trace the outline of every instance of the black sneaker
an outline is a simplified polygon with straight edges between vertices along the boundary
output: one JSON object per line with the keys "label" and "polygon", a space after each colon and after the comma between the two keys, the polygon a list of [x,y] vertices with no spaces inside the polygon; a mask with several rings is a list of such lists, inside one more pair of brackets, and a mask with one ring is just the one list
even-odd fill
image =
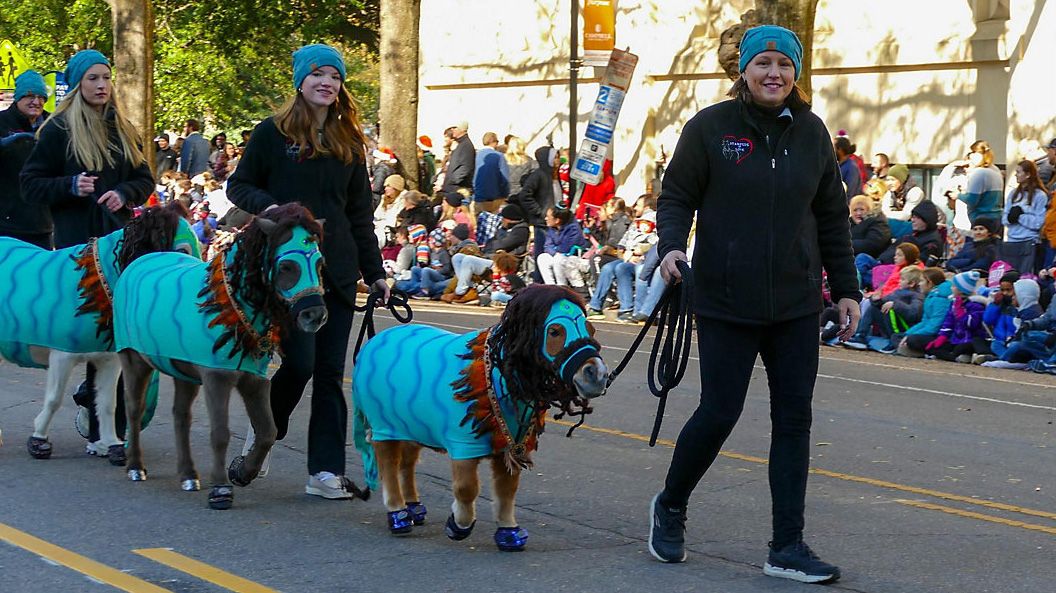
{"label": "black sneaker", "polygon": [[659,493],[653,497],[650,506],[650,530],[648,544],[649,549],[652,555],[663,563],[677,563],[684,562],[686,558],[684,539],[686,516],[686,509],[668,509],[659,504]]}
{"label": "black sneaker", "polygon": [[833,583],[841,577],[839,568],[823,561],[801,540],[777,550],[771,545],[767,561],[764,565],[764,574],[771,576],[789,579],[805,583]]}

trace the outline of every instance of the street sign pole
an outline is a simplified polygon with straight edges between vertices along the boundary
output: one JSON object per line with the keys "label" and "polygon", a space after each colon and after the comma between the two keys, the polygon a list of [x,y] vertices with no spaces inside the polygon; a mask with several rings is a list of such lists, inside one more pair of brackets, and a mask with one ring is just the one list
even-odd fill
{"label": "street sign pole", "polygon": [[[569,125],[569,135],[568,156],[570,169],[575,161],[576,149],[578,98],[577,88],[578,82],[578,73],[582,63],[578,56],[578,40],[579,0],[571,0],[571,25],[570,82]],[[570,177],[569,182],[569,193],[570,197],[575,195],[575,180]],[[561,196],[555,196],[555,201],[560,201]],[[556,162],[555,167],[560,165]]]}

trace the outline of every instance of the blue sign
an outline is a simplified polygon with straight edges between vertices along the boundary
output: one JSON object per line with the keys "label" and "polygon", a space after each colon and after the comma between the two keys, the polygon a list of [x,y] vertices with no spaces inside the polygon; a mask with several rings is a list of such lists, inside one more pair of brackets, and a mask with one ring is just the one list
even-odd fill
{"label": "blue sign", "polygon": [[587,127],[585,135],[587,138],[605,144],[610,144],[613,136],[613,130],[604,128],[593,123],[589,123]]}

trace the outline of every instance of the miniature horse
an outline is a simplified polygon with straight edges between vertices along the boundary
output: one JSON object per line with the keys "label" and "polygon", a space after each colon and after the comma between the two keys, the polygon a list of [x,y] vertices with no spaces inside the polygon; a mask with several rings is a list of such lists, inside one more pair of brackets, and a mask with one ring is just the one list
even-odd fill
{"label": "miniature horse", "polygon": [[480,490],[477,468],[482,458],[491,459],[498,526],[494,539],[501,551],[522,551],[529,535],[516,523],[514,505],[521,469],[531,466],[530,453],[536,449],[549,407],[556,406],[564,413],[589,413],[588,400],[605,393],[609,372],[602,360],[580,297],[564,287],[535,284],[523,290],[510,301],[497,326],[460,335],[423,325],[403,325],[383,331],[366,343],[357,357],[352,378],[354,433],[357,447],[363,456],[368,486],[375,487],[380,473],[390,532],[400,535],[425,522],[426,509],[420,502],[414,474],[421,446],[446,451],[452,459],[454,502],[444,532],[457,541],[469,536],[475,524],[475,502]]}
{"label": "miniature horse", "polygon": [[127,266],[144,254],[169,250],[201,258],[199,244],[181,205],[150,208],[119,230],[81,245],[50,251],[10,238],[0,238],[0,357],[25,367],[48,368],[43,409],[35,419],[33,432],[26,443],[29,454],[36,459],[49,459],[53,452],[47,435],[54,415],[60,408],[67,383],[76,364],[90,362],[96,366],[96,408],[99,421],[99,441],[88,444],[88,452],[108,457],[113,465],[125,464],[124,442],[115,433],[116,390],[120,367],[113,345],[113,327],[112,288]]}
{"label": "miniature horse", "polygon": [[[127,269],[115,293],[115,337],[125,379],[125,392],[129,429],[129,479],[142,482],[147,476],[142,457],[139,417],[144,407],[144,394],[152,367],[175,378],[174,422],[178,471],[183,491],[201,489],[190,449],[191,405],[203,385],[210,419],[213,460],[209,507],[228,510],[233,503],[232,483],[246,487],[258,474],[262,463],[275,440],[276,430],[270,406],[270,384],[266,370],[280,338],[279,331],[292,317],[300,330],[315,333],[326,321],[322,284],[321,225],[299,204],[286,204],[259,216],[235,238],[234,243],[208,263],[172,254],[156,254],[142,258]],[[245,459],[239,455],[225,471],[225,455],[229,443],[228,402],[234,386],[242,396],[257,440]]]}

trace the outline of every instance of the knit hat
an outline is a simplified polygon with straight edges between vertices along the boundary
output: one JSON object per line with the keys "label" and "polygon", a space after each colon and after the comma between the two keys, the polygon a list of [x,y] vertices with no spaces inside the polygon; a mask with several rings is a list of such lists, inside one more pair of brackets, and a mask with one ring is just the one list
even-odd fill
{"label": "knit hat", "polygon": [[516,222],[524,220],[524,212],[517,204],[507,203],[500,211],[500,217]]}
{"label": "knit hat", "polygon": [[1040,288],[1037,282],[1031,279],[1019,279],[1013,285],[1015,294],[1019,310],[1023,310],[1032,306],[1038,303],[1040,296]]}
{"label": "knit hat", "polygon": [[1044,147],[1047,148],[1056,148],[1056,138],[1054,138]]}
{"label": "knit hat", "polygon": [[381,147],[372,151],[372,155],[376,160],[386,162],[398,162],[394,152],[389,147]]}
{"label": "knit hat", "polygon": [[77,88],[87,71],[93,66],[97,64],[103,64],[109,67],[112,65],[103,54],[96,50],[89,49],[80,51],[73,55],[67,63],[66,69],[64,74],[66,82],[69,86],[66,97],[74,95],[73,90]]}
{"label": "knit hat", "polygon": [[451,232],[454,237],[461,241],[468,240],[470,231],[468,225],[461,223],[457,224]]}
{"label": "knit hat", "polygon": [[907,166],[902,164],[898,164],[890,167],[888,172],[888,176],[896,178],[902,183],[905,184],[909,176],[909,171]]}
{"label": "knit hat", "polygon": [[982,226],[988,230],[991,235],[996,235],[999,233],[1000,229],[999,223],[997,219],[990,217],[983,216],[978,218],[973,222],[973,226]]}
{"label": "knit hat", "polygon": [[430,248],[427,244],[423,242],[416,247],[415,254],[415,258],[418,263],[425,264],[429,264],[431,255]]}
{"label": "knit hat", "polygon": [[744,72],[751,61],[755,56],[766,51],[778,51],[786,55],[792,60],[795,70],[795,81],[801,78],[803,47],[795,33],[785,28],[774,25],[764,25],[748,29],[745,33],[739,45],[740,52],[739,71]]}
{"label": "knit hat", "polygon": [[445,203],[453,207],[458,207],[462,205],[463,201],[462,195],[457,192],[450,191],[445,193],[444,198]]}
{"label": "knit hat", "polygon": [[426,135],[418,136],[417,146],[423,150],[428,150],[432,148],[432,142],[430,137]]}
{"label": "knit hat", "polygon": [[452,219],[448,219],[441,222],[440,226],[443,230],[448,231],[452,231],[456,227],[458,223],[457,223]]}
{"label": "knit hat", "polygon": [[411,243],[417,244],[426,239],[427,234],[427,230],[425,226],[420,224],[416,224],[408,227],[408,237]]}
{"label": "knit hat", "polygon": [[391,187],[399,192],[404,191],[405,187],[405,181],[403,177],[397,174],[393,174],[386,177],[384,183],[384,187]]}
{"label": "knit hat", "polygon": [[293,52],[293,78],[294,88],[299,89],[305,79],[311,72],[324,66],[330,66],[336,69],[340,75],[343,82],[346,77],[346,69],[344,61],[340,53],[332,47],[322,44],[314,44],[304,46]]}
{"label": "knit hat", "polygon": [[14,101],[17,102],[27,95],[30,94],[47,98],[48,94],[46,86],[43,78],[40,74],[33,70],[26,70],[15,79],[15,84]]}
{"label": "knit hat", "polygon": [[976,289],[980,275],[978,271],[970,271],[957,274],[952,278],[953,287],[957,288],[963,295],[972,295],[976,293]]}

